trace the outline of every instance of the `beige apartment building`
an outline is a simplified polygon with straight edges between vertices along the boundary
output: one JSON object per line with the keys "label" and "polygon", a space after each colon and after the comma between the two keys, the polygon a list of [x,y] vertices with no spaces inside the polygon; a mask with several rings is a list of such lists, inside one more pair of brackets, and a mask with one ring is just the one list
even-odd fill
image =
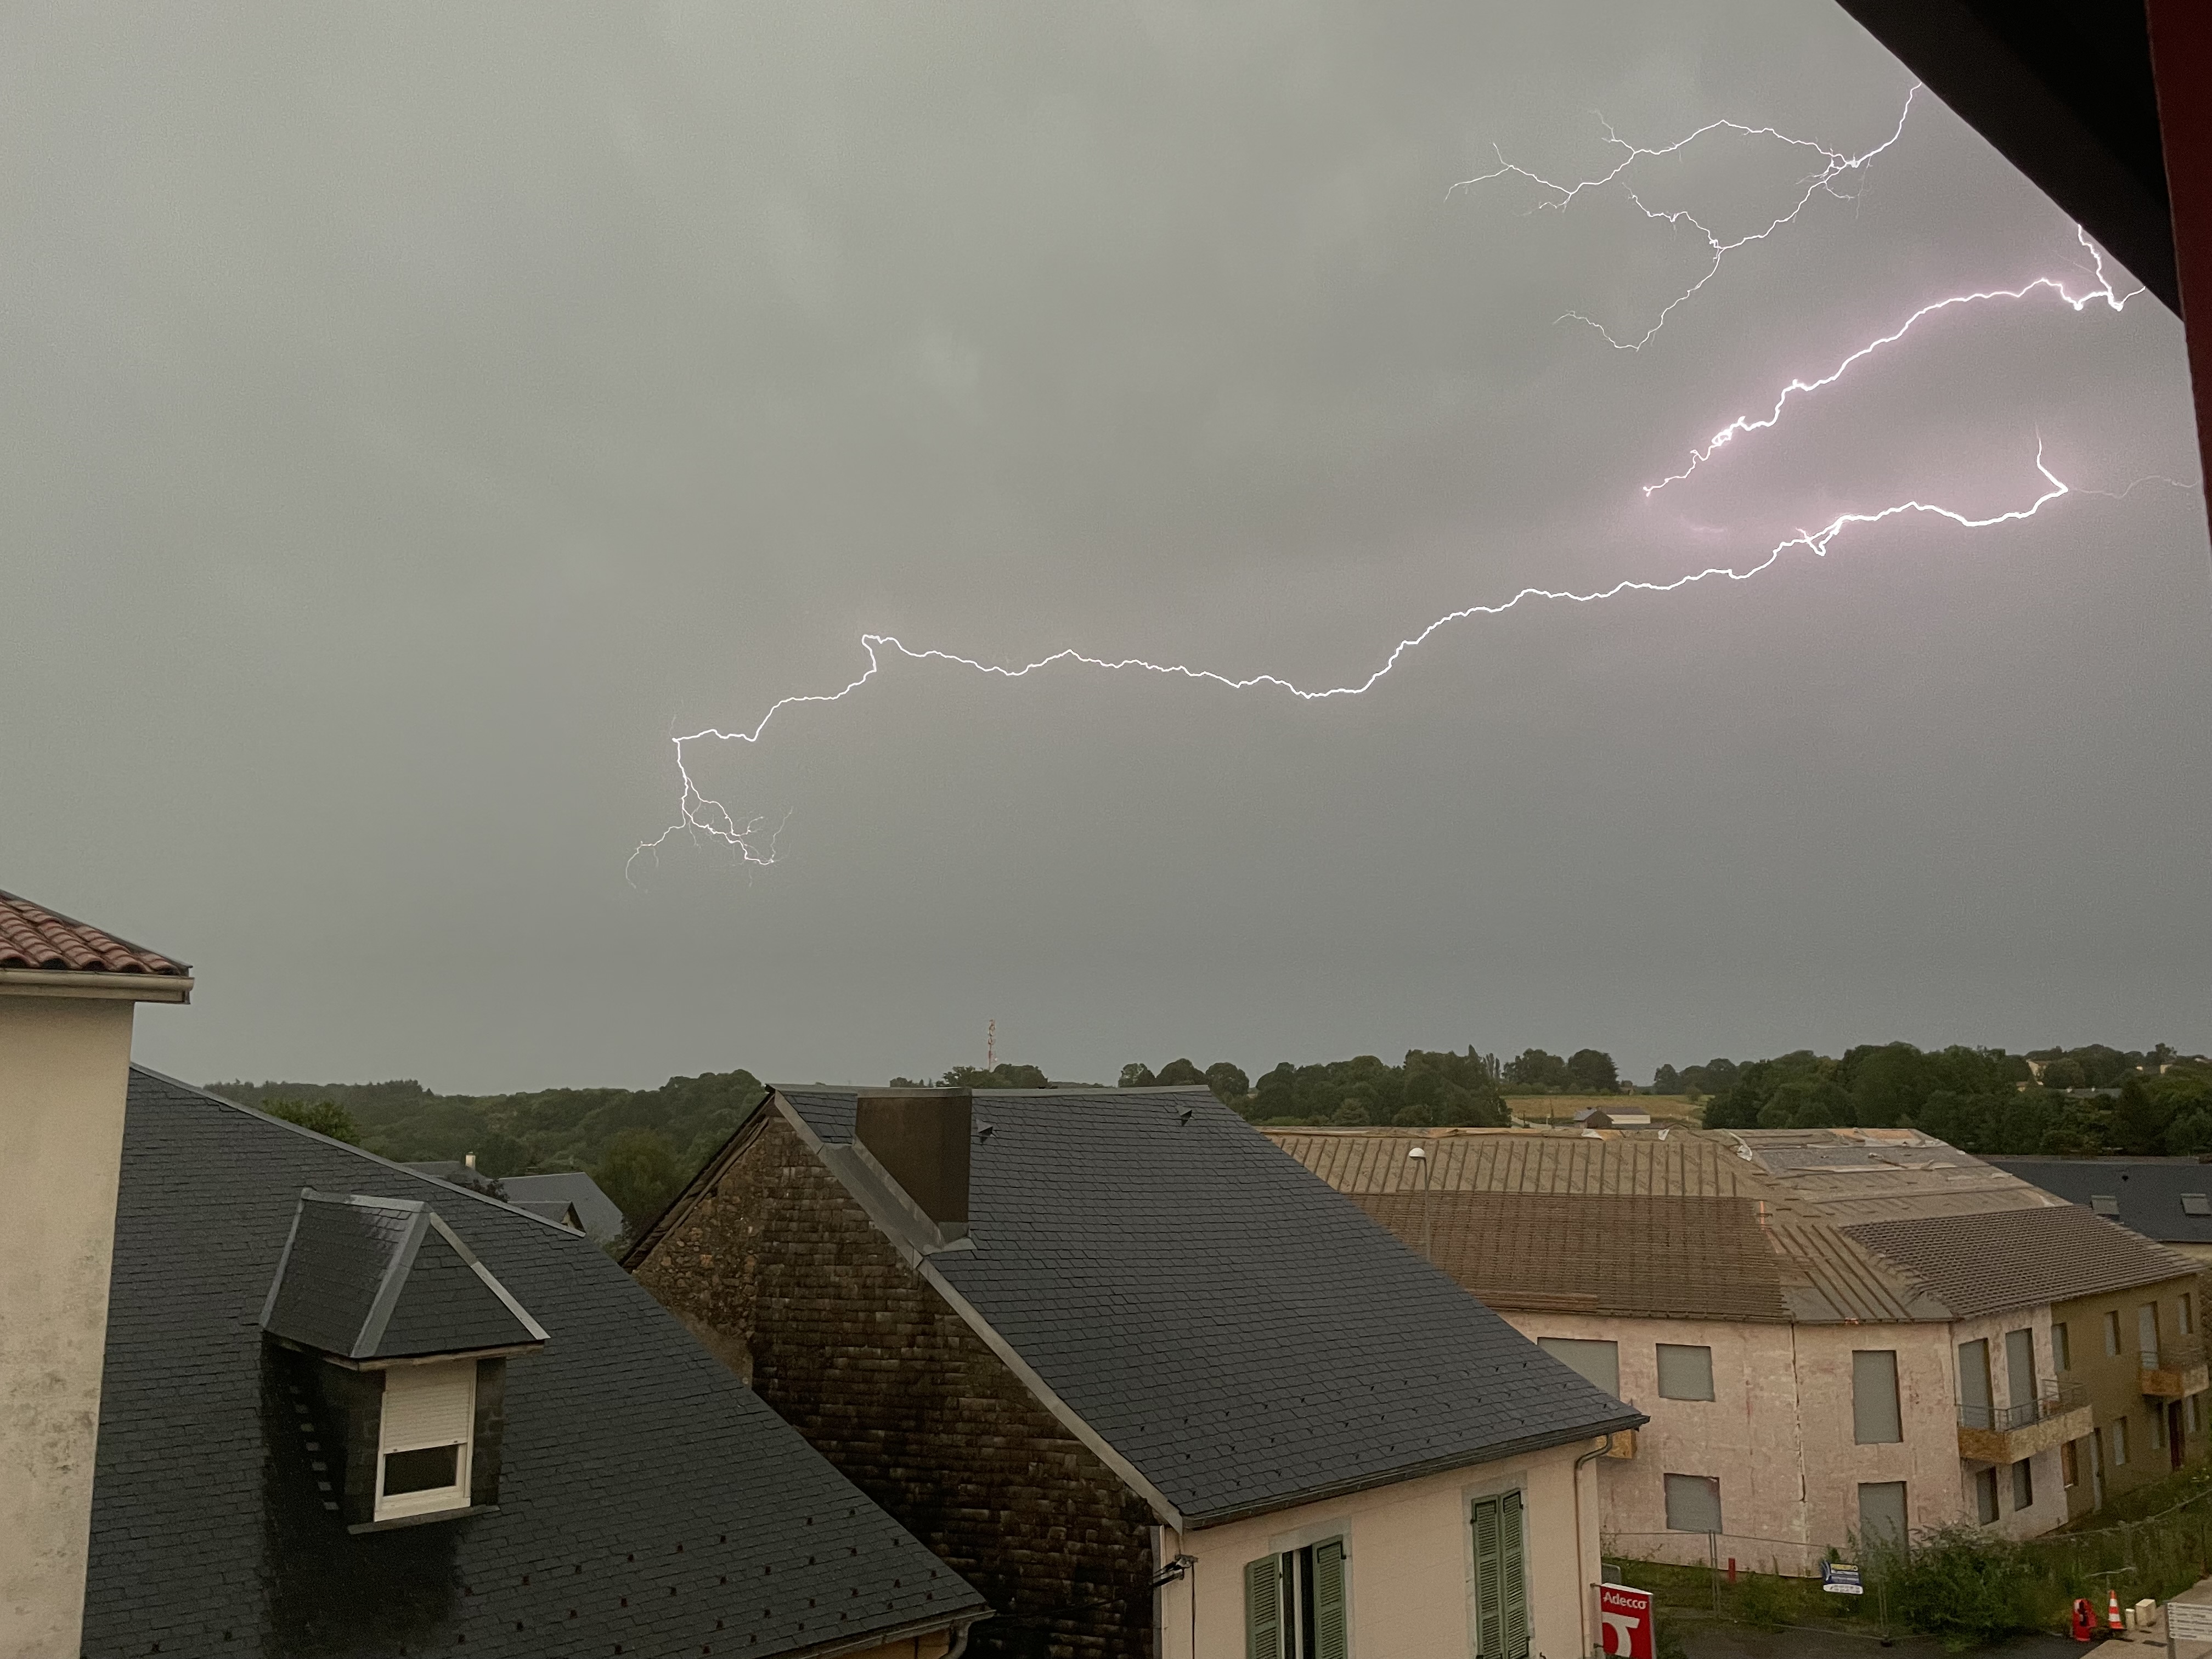
{"label": "beige apartment building", "polygon": [[2193,1262],[1940,1142],[1911,1131],[1667,1131],[1278,1129],[1270,1137],[1543,1346],[1650,1419],[1600,1465],[1607,1550],[1626,1556],[1813,1574],[1830,1549],[1850,1552],[1856,1540],[1968,1521],[2025,1537],[2051,1528],[2206,1450],[2205,1362]]}

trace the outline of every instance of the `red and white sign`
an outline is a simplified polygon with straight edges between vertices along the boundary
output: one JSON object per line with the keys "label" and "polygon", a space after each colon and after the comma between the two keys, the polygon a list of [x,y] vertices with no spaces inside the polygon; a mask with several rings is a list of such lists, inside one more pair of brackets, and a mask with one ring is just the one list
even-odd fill
{"label": "red and white sign", "polygon": [[1626,1659],[1655,1659],[1655,1639],[1653,1629],[1653,1595],[1650,1591],[1610,1583],[1598,1585],[1603,1652]]}

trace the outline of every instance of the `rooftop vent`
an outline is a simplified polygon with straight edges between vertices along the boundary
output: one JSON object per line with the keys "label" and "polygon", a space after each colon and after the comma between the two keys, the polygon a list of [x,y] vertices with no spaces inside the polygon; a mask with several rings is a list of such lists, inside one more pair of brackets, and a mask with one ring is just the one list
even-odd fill
{"label": "rooftop vent", "polygon": [[2091,1200],[2091,1206],[2094,1213],[2101,1216],[2114,1217],[2119,1215],[2119,1204],[2116,1196],[2106,1194],[2094,1194]]}
{"label": "rooftop vent", "polygon": [[296,1359],[279,1371],[315,1396],[341,1449],[313,1466],[337,1477],[318,1486],[350,1530],[368,1530],[478,1512],[497,1504],[506,1360],[543,1346],[548,1334],[442,1219],[422,1202],[303,1190],[260,1317],[266,1337]]}
{"label": "rooftop vent", "polygon": [[2186,1193],[2180,1195],[2181,1206],[2185,1214],[2199,1217],[2212,1216],[2212,1194]]}

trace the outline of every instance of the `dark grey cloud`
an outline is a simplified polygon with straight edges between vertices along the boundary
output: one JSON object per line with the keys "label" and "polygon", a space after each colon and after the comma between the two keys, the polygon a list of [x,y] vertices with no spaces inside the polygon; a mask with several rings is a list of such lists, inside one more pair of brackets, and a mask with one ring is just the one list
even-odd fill
{"label": "dark grey cloud", "polygon": [[[1105,1077],[1126,1057],[1307,1058],[1419,1046],[1605,1045],[1632,1065],[1877,1039],[2212,1042],[2207,548],[2197,498],[2156,484],[1990,532],[1893,521],[1736,585],[1519,611],[1443,632],[1367,698],[1322,705],[1073,671],[1011,687],[908,665],[836,710],[792,710],[757,753],[700,758],[721,799],[790,819],[772,870],[685,848],[623,881],[624,857],[671,820],[672,732],[750,724],[777,696],[844,684],[868,629],[996,661],[1070,647],[1327,684],[1364,675],[1412,628],[1529,583],[1579,588],[1755,558],[1800,526],[1914,495],[1989,514],[2034,498],[2036,441],[2075,485],[2195,475],[2179,327],[2145,298],[2118,315],[2031,302],[1945,320],[1651,502],[1638,491],[1714,429],[1945,291],[2013,283],[2081,261],[2067,222],[1925,95],[1895,149],[1780,235],[1736,255],[1643,353],[1617,353],[1560,312],[1634,320],[1696,276],[1699,249],[1604,193],[1559,215],[1509,181],[1446,196],[1493,153],[1565,174],[1605,165],[1599,116],[1648,143],[1725,114],[1863,151],[1893,127],[1909,77],[1825,0],[1656,6],[784,7],[19,9],[0,58],[7,500],[0,879],[195,960],[206,988],[192,1009],[145,1016],[142,1052],[184,1074],[416,1075],[444,1087],[641,1081],[712,1066],[855,1079],[975,1059],[984,1020],[1054,1075]],[[1650,200],[1750,226],[1797,174],[1771,147],[1724,140],[1649,171]]]}

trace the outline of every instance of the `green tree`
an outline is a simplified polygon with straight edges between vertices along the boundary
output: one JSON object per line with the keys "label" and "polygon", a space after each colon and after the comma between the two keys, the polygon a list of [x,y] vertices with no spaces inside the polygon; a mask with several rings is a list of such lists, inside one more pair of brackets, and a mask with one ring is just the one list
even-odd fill
{"label": "green tree", "polygon": [[1620,1081],[1616,1066],[1610,1055],[1593,1048],[1584,1048],[1575,1053],[1565,1064],[1573,1086],[1590,1093],[1613,1093],[1619,1091]]}
{"label": "green tree", "polygon": [[1248,1076],[1242,1069],[1229,1061],[1216,1061],[1207,1067],[1203,1074],[1204,1080],[1215,1097],[1224,1103],[1234,1107],[1243,1102],[1251,1091]]}
{"label": "green tree", "polygon": [[1504,1066],[1507,1081],[1521,1089],[1553,1092],[1562,1091],[1572,1083],[1565,1060],[1540,1048],[1529,1048]]}
{"label": "green tree", "polygon": [[2153,1095],[2139,1075],[2130,1073],[2125,1077],[2111,1111],[2112,1133],[2122,1153],[2133,1156],[2159,1156],[2166,1152],[2166,1131],[2176,1111],[2172,1103]]}
{"label": "green tree", "polygon": [[271,1098],[262,1100],[260,1109],[272,1115],[337,1140],[357,1146],[361,1143],[361,1130],[352,1115],[338,1105],[327,1101],[307,1102],[295,1099]]}
{"label": "green tree", "polygon": [[1677,1096],[1685,1092],[1680,1073],[1671,1064],[1662,1064],[1656,1071],[1651,1091],[1655,1095]]}
{"label": "green tree", "polygon": [[1169,1062],[1159,1070],[1156,1080],[1160,1086],[1204,1085],[1206,1082],[1206,1074],[1187,1058],[1179,1058]]}
{"label": "green tree", "polygon": [[1051,1086],[1043,1072],[1036,1066],[1002,1063],[988,1070],[967,1066],[953,1066],[940,1078],[935,1086],[945,1088],[968,1088],[973,1090],[1020,1089],[1043,1089]]}
{"label": "green tree", "polygon": [[677,1163],[674,1144],[666,1134],[656,1129],[634,1128],[621,1131],[610,1139],[599,1162],[591,1173],[597,1184],[622,1211],[630,1236],[635,1238],[672,1202],[689,1178]]}
{"label": "green tree", "polygon": [[1297,1110],[1295,1088],[1297,1068],[1285,1060],[1261,1076],[1255,1086],[1255,1116],[1262,1121],[1279,1121],[1293,1116]]}
{"label": "green tree", "polygon": [[1155,1085],[1159,1080],[1149,1067],[1140,1063],[1123,1066],[1119,1075],[1118,1086],[1124,1088],[1148,1088]]}

